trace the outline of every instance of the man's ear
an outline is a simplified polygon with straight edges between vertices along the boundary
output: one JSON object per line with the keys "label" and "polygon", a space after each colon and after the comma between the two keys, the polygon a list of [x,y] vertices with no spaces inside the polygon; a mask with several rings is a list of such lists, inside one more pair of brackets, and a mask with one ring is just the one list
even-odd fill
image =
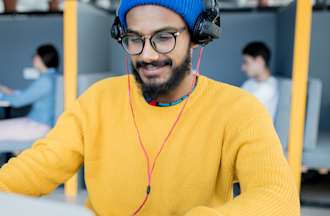
{"label": "man's ear", "polygon": [[261,65],[265,65],[266,67],[266,63],[263,57],[259,56],[258,56],[256,57],[255,58],[256,62]]}

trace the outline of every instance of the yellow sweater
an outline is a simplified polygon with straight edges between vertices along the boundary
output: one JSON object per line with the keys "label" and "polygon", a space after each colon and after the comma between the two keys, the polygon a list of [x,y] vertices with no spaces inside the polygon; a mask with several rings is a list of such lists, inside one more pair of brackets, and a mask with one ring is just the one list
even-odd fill
{"label": "yellow sweater", "polygon": [[[273,127],[272,121],[267,112],[254,97],[237,88],[201,76],[197,85],[177,126],[160,156],[155,169],[151,185],[152,189],[149,200],[139,216],[296,216],[300,214],[298,196],[290,169],[283,155],[280,143]],[[49,193],[72,176],[84,164],[88,198],[87,206],[100,216],[128,216],[138,207],[145,195],[147,181],[145,159],[138,142],[128,102],[127,77],[123,76],[104,80],[96,84],[83,94],[71,108],[62,115],[54,129],[43,139],[36,142],[33,147],[12,160],[0,170],[0,190],[35,196],[43,195]],[[154,157],[183,103],[170,107],[154,107],[146,103],[132,77],[132,98],[137,118],[137,123],[148,152]],[[234,199],[232,194],[235,178],[240,182],[242,194]]]}

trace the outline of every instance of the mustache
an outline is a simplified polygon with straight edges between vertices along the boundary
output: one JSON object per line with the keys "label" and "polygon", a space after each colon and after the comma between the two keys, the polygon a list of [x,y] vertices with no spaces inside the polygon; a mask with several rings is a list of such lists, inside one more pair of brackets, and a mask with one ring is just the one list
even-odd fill
{"label": "mustache", "polygon": [[142,61],[138,61],[136,64],[136,69],[145,68],[147,68],[149,66],[157,67],[172,66],[173,63],[171,59],[165,59],[167,60],[157,61],[147,62],[149,63]]}

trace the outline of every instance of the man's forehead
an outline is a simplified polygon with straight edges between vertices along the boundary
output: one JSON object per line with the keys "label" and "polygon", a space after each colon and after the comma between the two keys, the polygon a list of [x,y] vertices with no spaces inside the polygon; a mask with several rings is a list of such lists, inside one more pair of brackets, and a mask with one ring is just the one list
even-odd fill
{"label": "man's forehead", "polygon": [[138,6],[132,9],[128,12],[126,17],[128,29],[141,33],[146,34],[150,34],[161,29],[170,28],[178,29],[184,27],[185,23],[181,17],[173,11],[164,7],[155,5],[145,5],[141,6]]}
{"label": "man's forehead", "polygon": [[244,54],[243,57],[244,59],[249,60],[254,60],[254,57],[250,55]]}

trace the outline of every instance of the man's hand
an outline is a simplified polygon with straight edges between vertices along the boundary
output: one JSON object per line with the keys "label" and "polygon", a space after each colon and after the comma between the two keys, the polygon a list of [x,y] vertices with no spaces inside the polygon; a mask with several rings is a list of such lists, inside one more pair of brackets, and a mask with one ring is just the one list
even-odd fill
{"label": "man's hand", "polygon": [[8,94],[12,94],[13,92],[13,90],[6,86],[0,85],[0,92],[1,92],[8,95]]}

